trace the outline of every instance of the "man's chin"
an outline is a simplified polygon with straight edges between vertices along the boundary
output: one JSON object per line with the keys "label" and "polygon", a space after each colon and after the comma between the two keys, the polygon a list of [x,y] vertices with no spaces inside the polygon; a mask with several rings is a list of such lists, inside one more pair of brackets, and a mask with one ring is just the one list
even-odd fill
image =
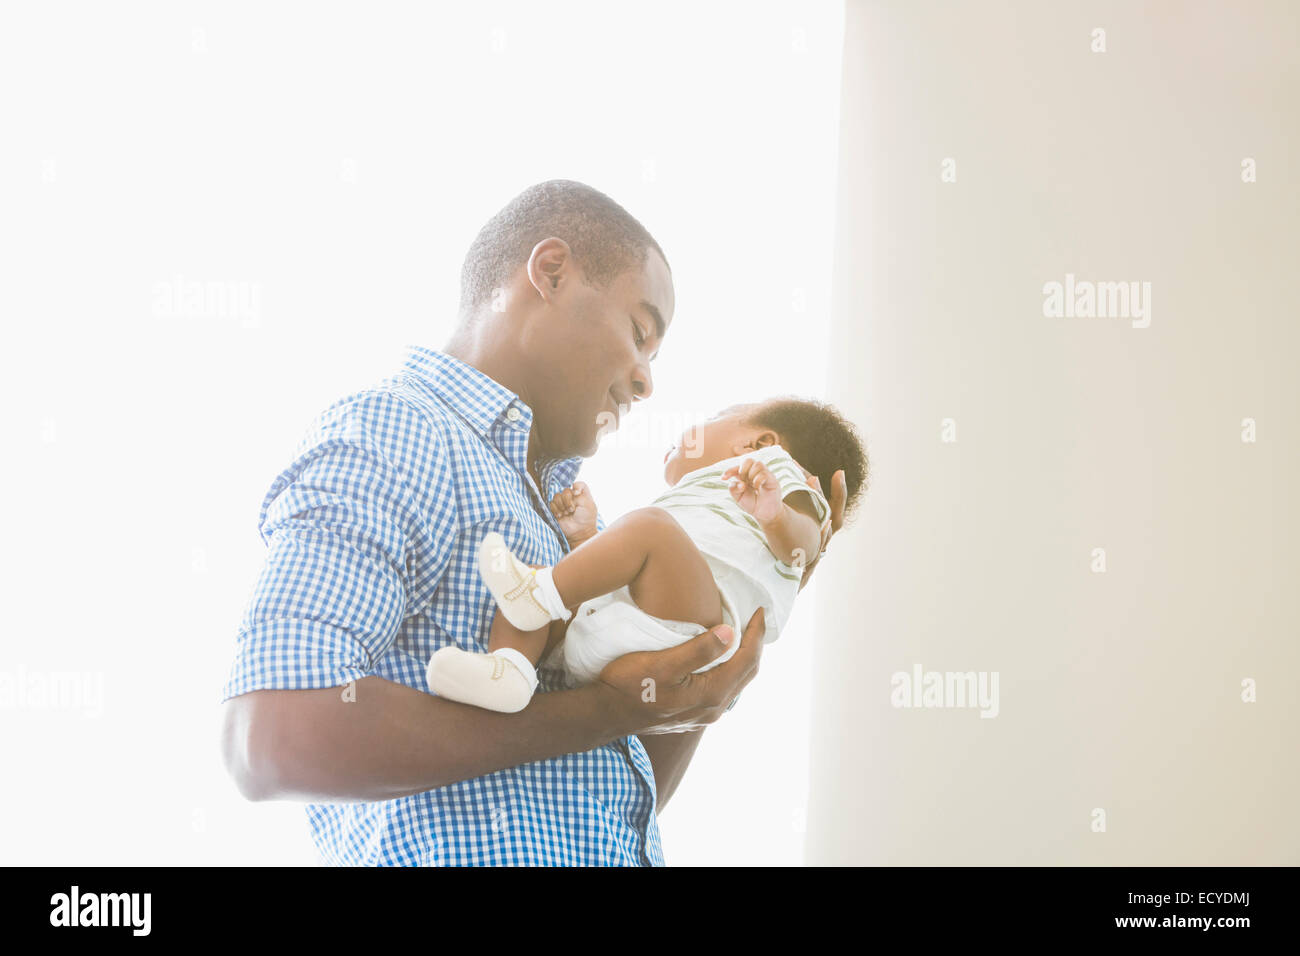
{"label": "man's chin", "polygon": [[589,457],[594,454],[604,440],[609,437],[615,434],[618,428],[617,421],[600,423],[595,431],[590,437],[587,450],[581,453],[585,457]]}
{"label": "man's chin", "polygon": [[599,448],[600,442],[600,435],[586,436],[569,443],[566,450],[554,452],[552,456],[558,459],[566,459],[574,457],[589,458],[593,456]]}

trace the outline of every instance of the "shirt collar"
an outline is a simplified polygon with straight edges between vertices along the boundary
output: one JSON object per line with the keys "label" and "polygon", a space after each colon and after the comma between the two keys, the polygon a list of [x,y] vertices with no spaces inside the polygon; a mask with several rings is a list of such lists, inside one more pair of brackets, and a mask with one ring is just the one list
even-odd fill
{"label": "shirt collar", "polygon": [[509,419],[513,425],[523,424],[526,430],[531,424],[532,410],[512,391],[472,366],[446,353],[412,344],[406,348],[404,368],[413,374],[480,433],[486,437],[493,425],[513,407],[517,410]]}
{"label": "shirt collar", "polygon": [[[521,446],[526,447],[526,438],[530,432],[533,416],[532,408],[515,393],[480,370],[444,352],[415,345],[407,345],[405,352],[404,368],[430,389],[489,442],[499,444],[493,430],[506,429],[519,432],[525,439]],[[558,483],[560,487],[568,487],[576,476],[583,458],[577,457],[545,461],[539,469],[549,484]],[[527,471],[523,458],[515,463],[521,471]]]}

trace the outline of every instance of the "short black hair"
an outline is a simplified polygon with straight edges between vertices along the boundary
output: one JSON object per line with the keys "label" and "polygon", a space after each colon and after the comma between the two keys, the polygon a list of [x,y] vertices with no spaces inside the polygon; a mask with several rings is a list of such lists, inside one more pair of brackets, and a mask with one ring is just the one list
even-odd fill
{"label": "short black hair", "polygon": [[552,180],[529,187],[509,202],[482,227],[469,249],[462,267],[460,314],[466,317],[491,299],[494,293],[527,258],[536,244],[552,236],[565,240],[588,283],[600,289],[629,269],[642,267],[651,247],[668,263],[660,247],[643,225],[610,197],[585,184],[569,180]]}
{"label": "short black hair", "polygon": [[861,495],[866,489],[868,477],[868,457],[859,431],[832,405],[815,400],[791,396],[782,396],[762,401],[744,417],[748,424],[774,430],[780,437],[782,446],[803,468],[817,476],[828,502],[832,493],[832,477],[837,470],[844,470],[847,494],[845,511],[846,517],[854,511]]}

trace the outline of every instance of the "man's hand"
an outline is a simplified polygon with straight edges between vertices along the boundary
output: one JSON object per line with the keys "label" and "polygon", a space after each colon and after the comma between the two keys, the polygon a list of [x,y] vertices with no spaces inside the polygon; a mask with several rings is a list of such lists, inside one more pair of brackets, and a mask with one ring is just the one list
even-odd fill
{"label": "man's hand", "polygon": [[740,646],[728,661],[701,674],[692,673],[720,656],[729,645],[721,640],[722,635],[737,640],[729,626],[720,624],[678,646],[660,651],[629,653],[605,666],[595,685],[602,688],[616,722],[630,734],[684,733],[701,729],[717,720],[757,673],[765,628],[761,606],[752,616],[741,638]]}
{"label": "man's hand", "polygon": [[587,485],[583,482],[575,482],[572,486],[557,493],[550,501],[550,507],[571,546],[575,547],[597,533],[597,506]]}

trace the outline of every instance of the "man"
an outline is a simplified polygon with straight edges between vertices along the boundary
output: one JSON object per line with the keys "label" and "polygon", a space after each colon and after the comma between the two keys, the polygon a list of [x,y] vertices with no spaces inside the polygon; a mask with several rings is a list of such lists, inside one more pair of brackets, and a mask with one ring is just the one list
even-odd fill
{"label": "man", "polygon": [[[642,225],[605,195],[580,183],[553,181],[525,190],[483,227],[464,261],[459,327],[442,353],[414,346],[398,374],[324,411],[262,503],[260,526],[269,553],[240,630],[236,659],[224,690],[223,757],[247,799],[304,799],[315,842],[326,862],[341,864],[432,864],[663,865],[656,814],[675,790],[706,726],[726,710],[757,671],[763,630],[760,610],[748,624],[733,659],[701,675],[692,672],[720,655],[735,635],[720,625],[669,651],[629,654],[609,665],[594,684],[567,690],[557,670],[540,667],[539,694],[517,715],[488,711],[433,697],[425,688],[425,665],[434,651],[452,642],[468,650],[484,649],[495,605],[475,570],[476,548],[486,530],[500,531],[523,561],[552,565],[568,548],[548,501],[574,481],[581,459],[595,452],[601,427],[653,392],[650,366],[673,319],[674,291],[665,255]],[[838,476],[832,496],[835,528],[842,522],[844,488]]]}

